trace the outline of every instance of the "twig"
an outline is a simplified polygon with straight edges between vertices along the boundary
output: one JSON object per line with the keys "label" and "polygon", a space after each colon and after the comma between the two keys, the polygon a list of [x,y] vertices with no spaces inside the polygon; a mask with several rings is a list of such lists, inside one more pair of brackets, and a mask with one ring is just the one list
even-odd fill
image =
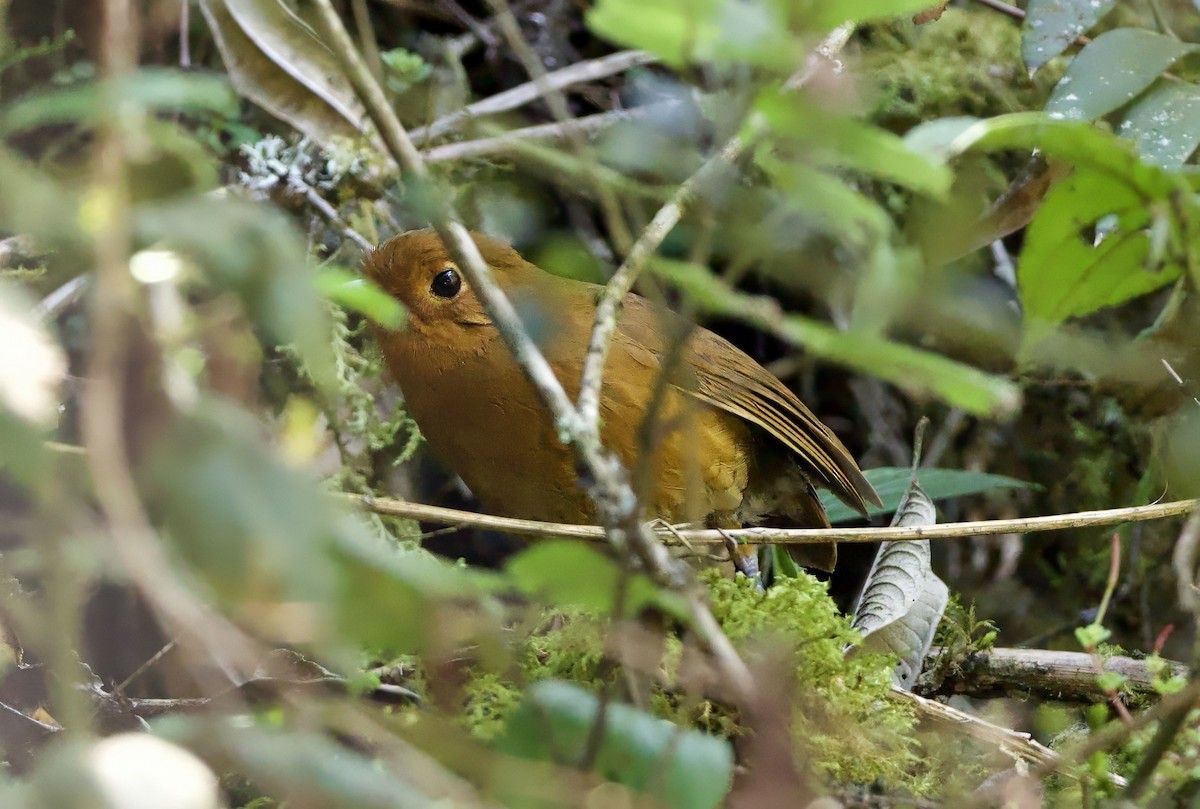
{"label": "twig", "polygon": [[[622,301],[632,288],[640,272],[673,228],[678,224],[687,208],[711,180],[735,164],[740,157],[766,130],[767,124],[761,115],[754,115],[747,124],[745,135],[732,137],[724,147],[681,185],[671,200],[657,211],[605,288],[597,306],[593,328],[584,364],[578,400],[579,413],[582,421],[594,430],[598,429],[600,398],[604,369]],[[804,69],[786,83],[791,90],[801,87],[811,78],[822,63],[830,59],[845,46],[854,28],[847,24],[836,29],[825,38],[808,60]]]}
{"label": "twig", "polygon": [[980,4],[1005,14],[1017,20],[1024,20],[1026,15],[1025,11],[1020,8],[998,0],[975,0]]}
{"label": "twig", "polygon": [[[950,523],[902,528],[854,528],[798,529],[749,528],[718,531],[710,529],[657,529],[661,542],[668,546],[701,545],[724,545],[724,534],[752,542],[780,544],[799,544],[822,543],[832,540],[843,542],[869,542],[922,539],[948,539],[1009,533],[1030,533],[1162,519],[1184,515],[1200,506],[1200,498],[1138,506],[1027,518]],[[555,537],[598,541],[604,539],[603,527],[516,519],[383,498],[342,494],[373,513],[442,523],[494,529],[524,536],[548,538]]]}
{"label": "twig", "polygon": [[603,57],[576,63],[556,71],[544,74],[540,80],[533,80],[488,97],[442,117],[427,126],[413,129],[409,134],[412,139],[419,142],[438,137],[452,131],[468,120],[517,108],[542,97],[548,93],[560,91],[566,87],[607,77],[636,66],[655,63],[658,58],[643,51],[621,51]]}
{"label": "twig", "polygon": [[330,203],[323,198],[312,186],[297,178],[293,178],[292,182],[298,184],[303,188],[306,200],[347,238],[354,242],[363,250],[368,252],[374,249],[373,244],[344,221]]}
{"label": "twig", "polygon": [[516,129],[497,136],[441,145],[424,150],[423,156],[427,163],[444,162],[509,152],[521,142],[531,140],[561,140],[571,137],[573,133],[590,134],[618,123],[638,120],[656,114],[663,114],[681,106],[680,101],[666,101],[625,110],[616,110],[573,119],[568,121],[543,124]]}
{"label": "twig", "polygon": [[[1044,649],[994,648],[971,653],[961,659],[952,660],[950,673],[927,689],[919,689],[926,695],[964,694],[979,697],[1011,696],[1034,697],[1059,701],[1091,703],[1108,701],[1110,695],[1098,686],[1091,655],[1083,652],[1072,652]],[[1153,687],[1155,678],[1145,660],[1120,655],[1103,658],[1103,670],[1126,677],[1123,688],[1133,695],[1158,696]],[[945,649],[933,648],[926,659],[925,670],[936,671]],[[1168,662],[1169,676],[1187,675],[1188,667],[1182,663]]]}
{"label": "twig", "polygon": [[[501,31],[529,75],[537,90],[545,99],[558,123],[564,123],[574,118],[568,107],[566,97],[560,88],[554,87],[539,58],[525,40],[507,0],[486,0],[494,13]],[[632,237],[615,193],[600,178],[597,170],[600,164],[597,154],[588,141],[579,134],[572,131],[567,140],[575,154],[583,161],[587,179],[597,198],[610,234],[621,252],[627,251],[632,242]]]}
{"label": "twig", "polygon": [[893,700],[911,705],[923,718],[947,727],[954,731],[960,731],[1018,758],[1035,762],[1045,767],[1060,769],[1063,763],[1060,755],[1034,740],[1029,734],[1002,727],[960,710],[900,689],[893,689],[889,695]]}

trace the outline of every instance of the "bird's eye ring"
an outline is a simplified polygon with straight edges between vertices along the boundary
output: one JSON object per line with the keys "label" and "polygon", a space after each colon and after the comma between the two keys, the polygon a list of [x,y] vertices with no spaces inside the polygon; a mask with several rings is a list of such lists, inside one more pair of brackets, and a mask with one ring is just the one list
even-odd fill
{"label": "bird's eye ring", "polygon": [[453,268],[446,268],[435,276],[431,285],[431,290],[434,295],[445,298],[453,298],[460,291],[462,284],[462,280],[457,270]]}

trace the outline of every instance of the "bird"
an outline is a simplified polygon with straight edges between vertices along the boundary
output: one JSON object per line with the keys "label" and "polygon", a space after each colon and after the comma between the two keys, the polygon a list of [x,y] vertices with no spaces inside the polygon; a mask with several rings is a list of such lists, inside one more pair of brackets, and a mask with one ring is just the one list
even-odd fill
{"label": "bird", "polygon": [[[830,525],[815,489],[822,486],[862,514],[881,500],[841,441],[774,375],[726,339],[633,292],[623,297],[600,392],[600,440],[629,470],[643,469],[638,496],[646,519],[724,529],[758,525],[826,528]],[[365,254],[364,275],[405,306],[408,317],[399,328],[374,327],[387,369],[400,388],[405,406],[434,453],[454,470],[489,513],[525,519],[578,524],[596,523],[596,508],[582,486],[573,448],[564,443],[546,405],[513,356],[470,284],[436,232],[421,228],[396,235]],[[572,402],[578,399],[584,362],[602,286],[554,275],[525,260],[508,242],[472,231],[470,235]],[[835,544],[789,546],[793,557],[804,566],[830,571],[837,557]],[[741,560],[757,572],[746,546],[739,546]],[[642,422],[654,410],[652,429]]]}

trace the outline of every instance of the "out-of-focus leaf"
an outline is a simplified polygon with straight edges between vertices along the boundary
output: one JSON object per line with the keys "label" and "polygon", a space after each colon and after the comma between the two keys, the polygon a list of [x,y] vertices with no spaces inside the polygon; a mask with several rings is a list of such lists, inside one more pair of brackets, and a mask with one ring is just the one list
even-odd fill
{"label": "out-of-focus leaf", "polygon": [[332,52],[323,44],[313,28],[292,5],[279,0],[201,0],[200,5],[234,86],[240,93],[326,148],[336,145],[339,139],[357,140],[366,138],[381,156],[386,152]]}
{"label": "out-of-focus leaf", "polygon": [[258,438],[259,428],[246,413],[222,402],[202,402],[190,416],[177,418],[156,446],[141,476],[151,501],[164,514],[169,536],[178,550],[222,597],[234,602],[281,600],[309,604],[315,616],[332,597],[335,576],[327,556],[338,534],[354,530],[354,525],[337,511],[332,501],[319,495],[316,482],[278,463]]}
{"label": "out-of-focus leaf", "polygon": [[970,150],[988,151],[1038,149],[1048,157],[1063,160],[1077,167],[1094,168],[1099,172],[1120,178],[1149,199],[1165,198],[1187,188],[1185,179],[1141,161],[1130,142],[1083,122],[1049,119],[1042,113],[1016,113],[983,120],[964,118],[945,119],[920,125],[906,136],[911,146],[948,160]]}
{"label": "out-of-focus leaf", "polygon": [[323,267],[316,277],[316,285],[319,292],[334,303],[367,316],[380,325],[389,328],[397,328],[403,324],[406,314],[403,305],[369,280],[356,273],[337,267]]}
{"label": "out-of-focus leaf", "polygon": [[45,243],[80,244],[84,238],[79,226],[79,200],[77,195],[39,171],[26,161],[6,149],[0,148],[0,227],[8,231],[25,234]]}
{"label": "out-of-focus leaf", "polygon": [[948,191],[953,178],[948,168],[928,159],[924,153],[910,149],[903,139],[878,127],[823,109],[800,94],[777,91],[763,93],[756,102],[756,107],[766,118],[777,136],[786,142],[797,141],[804,160],[820,165],[845,168],[907,187],[915,191],[937,197]]}
{"label": "out-of-focus leaf", "polygon": [[790,71],[799,65],[799,55],[812,34],[822,34],[844,23],[912,14],[928,5],[927,0],[843,0],[837,3],[791,4],[769,0],[661,0],[649,3],[638,0],[600,0],[587,14],[588,25],[598,35],[620,44],[653,52],[671,66],[680,67],[693,62],[708,61],[724,64],[736,62]]}
{"label": "out-of-focus leaf", "polygon": [[[1037,488],[1036,484],[1001,475],[966,470],[926,468],[920,470],[920,478],[927,497],[935,501],[976,494],[997,489],[1012,488]],[[869,514],[873,516],[895,512],[900,509],[901,502],[907,492],[911,476],[911,469],[904,467],[879,467],[863,472],[883,501],[883,507],[869,506]],[[819,494],[831,524],[861,519],[861,515],[843,503],[828,491],[822,489]]]}
{"label": "out-of-focus leaf", "polygon": [[[342,637],[373,649],[385,649],[392,653],[419,653],[450,648],[475,641],[478,634],[499,632],[497,617],[488,613],[489,601],[484,597],[500,583],[495,575],[450,564],[424,551],[400,551],[377,542],[341,541],[335,548],[330,561],[336,567],[338,579],[337,618]],[[475,604],[467,612],[455,614],[454,604]]]}
{"label": "out-of-focus leaf", "polygon": [[[1176,230],[1166,207],[1158,211],[1121,179],[1094,171],[1079,169],[1050,190],[1028,229],[1018,269],[1019,292],[1029,327],[1027,334],[1032,341],[1049,326],[1140,296],[1173,281],[1182,272],[1178,262],[1153,256],[1154,246],[1150,231],[1160,218],[1169,232]],[[1096,231],[1104,223],[1112,226],[1101,236]]]}
{"label": "out-of-focus leaf", "polygon": [[303,250],[303,243],[291,222],[276,210],[234,200],[188,199],[140,206],[135,211],[135,224],[142,243],[175,249],[206,270],[216,283],[240,295],[250,316],[274,341],[294,346],[315,381],[322,386],[333,384],[334,368],[329,315],[315,287],[315,268]]}
{"label": "out-of-focus leaf", "polygon": [[[236,761],[240,772],[264,788],[282,803],[299,806],[356,807],[360,809],[414,809],[434,806],[437,802],[436,796],[424,793],[420,784],[446,784],[451,779],[433,760],[414,756],[409,761],[410,773],[396,773],[397,759],[386,765],[378,758],[362,754],[324,734],[291,727],[274,729],[237,727],[229,723],[173,717],[160,723],[159,731],[168,738],[179,741],[206,758]],[[467,807],[483,806],[467,799],[470,792],[461,788],[453,805]],[[419,775],[415,770],[416,765],[425,769]]]}
{"label": "out-of-focus leaf", "polygon": [[[865,636],[861,649],[896,655],[898,661],[894,675],[900,688],[911,690],[920,674],[923,663],[948,602],[948,587],[931,569],[930,545],[929,540],[882,542],[855,609],[853,626]],[[892,525],[903,527],[934,524],[937,517],[933,503],[914,481]]]}
{"label": "out-of-focus leaf", "polygon": [[1121,28],[1100,35],[1077,55],[1053,91],[1044,109],[1054,117],[1075,120],[1090,120],[1106,114],[1128,102],[1148,87],[1179,58],[1196,50],[1197,46],[1185,43],[1175,38],[1143,29]]}
{"label": "out-of-focus leaf", "polygon": [[1025,9],[1026,14],[1022,28],[1022,57],[1031,72],[1036,71],[1075,42],[1077,38],[1088,31],[1116,5],[1116,0],[1030,0]]}
{"label": "out-of-focus leaf", "polygon": [[870,373],[917,395],[932,395],[972,413],[1000,414],[1010,412],[1018,406],[1021,396],[1018,387],[1008,380],[938,355],[888,340],[878,335],[839,331],[831,326],[802,316],[782,313],[774,299],[740,293],[716,277],[707,268],[686,262],[655,258],[650,267],[654,272],[685,292],[694,303],[707,313],[737,318],[789,341],[816,356]]}
{"label": "out-of-focus leaf", "polygon": [[228,82],[222,77],[155,68],[143,68],[120,80],[110,92],[97,83],[70,87],[22,98],[5,109],[0,119],[0,134],[7,135],[45,125],[68,123],[94,124],[113,112],[107,106],[111,97],[120,98],[123,105],[139,106],[158,112],[206,110],[232,116],[237,113],[237,97]]}
{"label": "out-of-focus leaf", "polygon": [[1186,82],[1160,80],[1145,95],[1135,101],[1126,112],[1125,118],[1116,130],[1119,135],[1133,139],[1141,156],[1146,162],[1171,168],[1182,166],[1200,145],[1200,85]]}
{"label": "out-of-focus leaf", "polygon": [[[733,752],[727,740],[681,727],[623,704],[607,705],[606,719],[594,769],[607,779],[654,798],[675,809],[711,809],[719,805],[732,786]],[[583,759],[597,711],[597,697],[576,685],[560,681],[548,680],[534,684],[496,744],[502,752],[521,758],[575,763]]]}
{"label": "out-of-focus leaf", "polygon": [[[615,561],[583,543],[570,541],[545,541],[524,550],[509,562],[507,568],[517,587],[526,594],[546,599],[547,603],[576,605],[604,614],[612,614],[620,573]],[[687,606],[676,595],[659,591],[644,575],[630,575],[626,595],[626,613],[635,613],[648,604],[655,604],[686,620]]]}

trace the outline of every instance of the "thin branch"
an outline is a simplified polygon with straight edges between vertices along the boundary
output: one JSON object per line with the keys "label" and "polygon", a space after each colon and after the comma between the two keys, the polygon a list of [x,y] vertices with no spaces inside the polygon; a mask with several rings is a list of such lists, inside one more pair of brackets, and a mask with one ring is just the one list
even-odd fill
{"label": "thin branch", "polygon": [[[507,0],[486,0],[494,12],[502,33],[550,108],[551,112],[560,124],[574,119],[568,107],[566,96],[561,89],[554,87],[538,56],[525,40],[518,23]],[[599,202],[609,233],[622,253],[628,250],[633,240],[617,197],[598,175],[599,159],[591,144],[579,134],[574,132],[567,137],[572,150],[583,162],[587,179]]]}
{"label": "thin branch", "polygon": [[[994,648],[971,653],[951,662],[952,670],[941,681],[919,690],[928,696],[958,694],[984,698],[1001,696],[1030,697],[1060,701],[1088,703],[1106,702],[1111,695],[1099,686],[1092,654],[1044,649]],[[1145,659],[1122,656],[1113,656],[1102,659],[1103,671],[1119,674],[1126,678],[1121,691],[1140,696],[1157,696],[1154,686],[1156,679]],[[934,672],[942,662],[943,649],[933,648],[926,659],[925,670]],[[1188,669],[1183,663],[1165,661],[1169,672],[1159,676],[1186,676]]]}
{"label": "thin branch", "polygon": [[[922,539],[937,540],[1011,533],[1030,533],[1101,526],[1178,517],[1200,507],[1200,498],[1137,506],[1026,518],[951,523],[900,528],[853,528],[795,529],[751,528],[718,530],[706,529],[656,529],[660,542],[669,546],[707,545],[720,547],[729,536],[757,543],[790,544],[809,544],[833,541],[854,543]],[[555,537],[598,541],[604,538],[603,527],[517,519],[355,494],[341,494],[369,511],[380,514],[454,525],[488,528],[524,536],[548,538]]]}
{"label": "thin branch", "polygon": [[560,122],[556,122],[515,129],[496,136],[436,146],[423,151],[423,156],[427,163],[444,162],[511,152],[517,145],[530,140],[564,140],[576,133],[589,135],[618,123],[638,120],[656,114],[664,114],[682,105],[680,101],[666,101],[623,110],[615,110]]}
{"label": "thin branch", "polygon": [[[632,288],[639,274],[672,229],[678,224],[687,208],[711,181],[736,163],[741,156],[766,130],[767,124],[761,115],[754,115],[748,123],[745,135],[734,137],[681,186],[670,201],[658,210],[607,285],[597,306],[594,324],[585,359],[578,402],[580,419],[593,430],[598,430],[601,388],[605,364],[622,301]],[[835,29],[809,58],[804,69],[786,84],[791,90],[801,87],[814,75],[821,65],[834,57],[845,46],[854,28],[848,24]]]}
{"label": "thin branch", "polygon": [[441,117],[427,126],[413,129],[409,134],[412,139],[419,142],[438,137],[452,131],[469,120],[514,109],[575,84],[593,81],[616,74],[637,66],[656,63],[657,57],[643,51],[621,51],[603,57],[576,63],[505,91],[493,95]]}

